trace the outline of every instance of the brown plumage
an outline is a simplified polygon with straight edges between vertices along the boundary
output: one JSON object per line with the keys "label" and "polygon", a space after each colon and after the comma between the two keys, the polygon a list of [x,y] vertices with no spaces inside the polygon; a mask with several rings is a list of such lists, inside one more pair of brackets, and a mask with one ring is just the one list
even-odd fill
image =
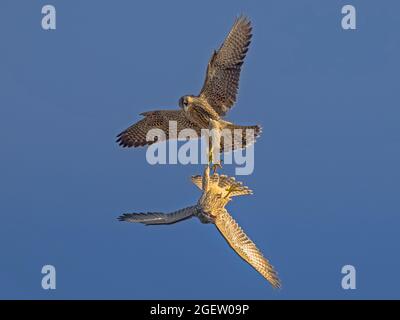
{"label": "brown plumage", "polygon": [[[169,132],[169,121],[176,121],[178,133],[183,129],[190,128],[200,137],[202,128],[208,129],[210,120],[219,121],[221,129],[237,130],[242,136],[232,134],[232,143],[226,147],[222,146],[221,151],[228,151],[245,147],[253,143],[260,134],[262,129],[257,125],[249,126],[240,126],[221,119],[236,102],[239,85],[240,72],[250,44],[252,35],[252,29],[250,21],[245,17],[238,17],[220,48],[212,54],[207,67],[206,77],[199,96],[187,95],[180,98],[179,105],[181,109],[175,110],[160,110],[142,113],[144,118],[122,132],[117,137],[117,142],[123,147],[135,147],[149,145],[160,140],[150,140],[145,137],[151,128],[162,129],[165,133],[165,140],[173,138]],[[250,135],[246,136],[246,129],[251,129]]]}

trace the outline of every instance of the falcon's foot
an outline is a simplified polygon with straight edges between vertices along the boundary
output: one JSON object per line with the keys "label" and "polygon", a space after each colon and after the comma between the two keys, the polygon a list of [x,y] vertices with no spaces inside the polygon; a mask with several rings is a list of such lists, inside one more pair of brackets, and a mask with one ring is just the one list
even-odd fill
{"label": "falcon's foot", "polygon": [[240,190],[238,189],[239,185],[232,184],[229,188],[226,189],[227,193],[224,198],[225,198],[229,197],[232,192]]}
{"label": "falcon's foot", "polygon": [[217,168],[223,169],[222,168],[222,164],[221,166],[222,160],[214,161],[214,150],[213,150],[211,142],[210,142],[209,146],[208,157],[208,166],[212,168],[213,174],[216,173]]}
{"label": "falcon's foot", "polygon": [[222,168],[221,162],[223,162],[221,161],[217,163],[214,163],[212,166],[213,174],[215,174],[217,170],[217,168],[223,169]]}

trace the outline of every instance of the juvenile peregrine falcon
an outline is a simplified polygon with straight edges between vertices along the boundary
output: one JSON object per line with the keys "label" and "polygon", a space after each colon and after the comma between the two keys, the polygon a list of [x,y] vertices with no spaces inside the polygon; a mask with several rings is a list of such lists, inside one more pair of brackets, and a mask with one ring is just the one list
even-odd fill
{"label": "juvenile peregrine falcon", "polygon": [[192,177],[192,182],[202,190],[202,194],[196,205],[189,207],[167,214],[151,212],[147,213],[132,213],[124,214],[118,218],[120,221],[137,222],[149,225],[172,224],[195,216],[199,218],[202,223],[213,223],[222,235],[239,256],[252,266],[256,270],[276,288],[280,287],[280,281],[273,267],[256,246],[247,236],[225,208],[232,198],[236,196],[252,194],[251,190],[233,178],[215,173],[210,177],[210,167],[206,166],[203,176],[196,176]]}
{"label": "juvenile peregrine falcon", "polygon": [[[234,104],[236,100],[241,69],[243,63],[251,41],[252,29],[250,21],[245,17],[239,17],[234,23],[230,31],[218,51],[214,51],[208,63],[205,81],[199,95],[185,95],[179,99],[179,110],[160,110],[141,113],[144,118],[122,132],[117,137],[117,143],[124,147],[135,147],[149,145],[157,141],[147,141],[146,136],[149,130],[155,128],[163,130],[165,134],[165,139],[170,139],[169,128],[169,120],[176,121],[178,134],[181,130],[189,128],[194,130],[200,138],[202,128],[207,129],[211,119],[219,122],[221,129],[227,129],[240,134],[231,134],[229,145],[221,145],[221,151],[227,151],[245,147],[253,143],[262,131],[258,125],[248,126],[239,126],[222,119]],[[246,136],[246,129],[251,129],[248,136]]]}

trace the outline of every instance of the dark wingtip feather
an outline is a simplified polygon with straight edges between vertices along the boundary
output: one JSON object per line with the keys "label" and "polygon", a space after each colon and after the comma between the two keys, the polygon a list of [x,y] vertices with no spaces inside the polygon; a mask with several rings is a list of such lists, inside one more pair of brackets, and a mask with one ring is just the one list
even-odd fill
{"label": "dark wingtip feather", "polygon": [[117,136],[117,138],[116,143],[120,146],[124,148],[139,147],[149,145],[157,141],[135,141],[131,139],[128,135],[125,135],[126,132],[123,132]]}
{"label": "dark wingtip feather", "polygon": [[127,221],[125,220],[129,217],[128,216],[127,214],[123,214],[116,219],[119,221]]}

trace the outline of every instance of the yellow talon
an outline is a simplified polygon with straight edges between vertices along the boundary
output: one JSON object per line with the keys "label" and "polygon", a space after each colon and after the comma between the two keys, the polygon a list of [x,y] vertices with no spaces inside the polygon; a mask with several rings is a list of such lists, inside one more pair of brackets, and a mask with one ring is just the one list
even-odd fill
{"label": "yellow talon", "polygon": [[226,198],[233,192],[237,190],[235,185],[231,185],[226,191],[227,191],[227,193],[224,198]]}
{"label": "yellow talon", "polygon": [[217,169],[218,168],[222,169],[222,167],[221,163],[215,163],[215,165],[214,163],[212,167],[213,173],[213,174],[216,173]]}

